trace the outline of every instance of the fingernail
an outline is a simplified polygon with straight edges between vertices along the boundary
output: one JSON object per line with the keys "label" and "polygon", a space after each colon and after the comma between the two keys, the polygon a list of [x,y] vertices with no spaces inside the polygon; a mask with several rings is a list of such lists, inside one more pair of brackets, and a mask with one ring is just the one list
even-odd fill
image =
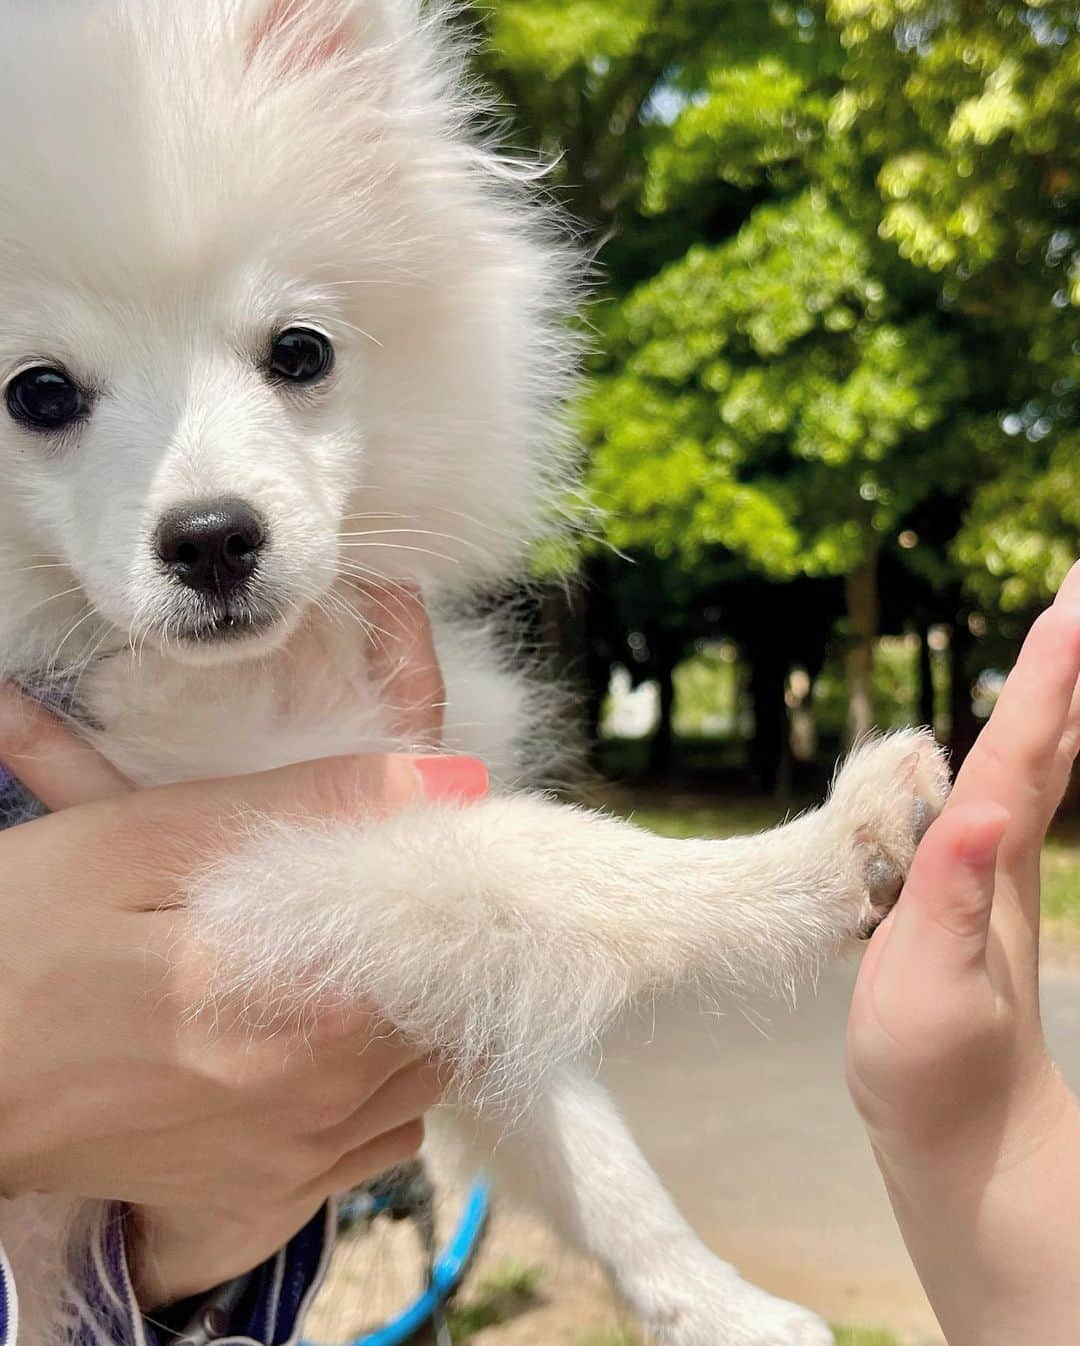
{"label": "fingernail", "polygon": [[484,797],[488,792],[490,783],[488,771],[484,763],[475,758],[464,756],[430,755],[413,757],[413,764],[420,778],[423,796],[430,800],[472,800]]}

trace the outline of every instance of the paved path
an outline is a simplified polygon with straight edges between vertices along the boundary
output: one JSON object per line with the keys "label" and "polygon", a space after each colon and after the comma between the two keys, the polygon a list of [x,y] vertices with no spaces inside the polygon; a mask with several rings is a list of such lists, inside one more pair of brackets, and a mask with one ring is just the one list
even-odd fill
{"label": "paved path", "polygon": [[[676,1004],[657,1011],[655,1022],[639,1020],[609,1044],[603,1074],[626,1109],[639,1140],[694,1225],[716,1249],[762,1285],[811,1305],[831,1318],[892,1326],[916,1341],[941,1342],[931,1313],[908,1262],[862,1132],[844,1089],[842,1059],[843,1024],[856,968],[842,964],[829,969],[816,995],[804,991],[794,1014],[778,1001],[755,1000],[746,1016],[734,1010],[717,1019]],[[1080,1088],[1080,974],[1048,971],[1044,976],[1044,1016],[1053,1051],[1074,1087]]]}

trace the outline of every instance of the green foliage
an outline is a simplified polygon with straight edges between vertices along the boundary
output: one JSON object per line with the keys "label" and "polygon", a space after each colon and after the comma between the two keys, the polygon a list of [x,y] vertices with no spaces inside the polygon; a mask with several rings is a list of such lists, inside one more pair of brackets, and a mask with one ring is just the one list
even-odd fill
{"label": "green foliage", "polygon": [[611,371],[599,375],[582,417],[586,439],[593,447],[590,482],[594,498],[608,512],[610,540],[623,549],[649,547],[694,566],[711,547],[742,556],[750,568],[777,578],[844,573],[858,563],[878,535],[889,534],[933,483],[924,460],[937,449],[927,437],[964,390],[964,371],[953,339],[921,315],[903,323],[884,320],[889,297],[872,270],[869,247],[822,193],[811,188],[781,204],[762,205],[731,240],[714,247],[698,245],[629,295],[604,330]]}
{"label": "green foliage", "polygon": [[[971,591],[987,606],[999,605],[1005,611],[1030,611],[1057,587],[1076,557],[1080,526],[1080,428],[1064,433],[1042,453],[1023,453],[998,476],[980,487],[955,541],[954,555],[967,569]],[[1005,445],[1001,456],[1008,463]]]}
{"label": "green foliage", "polygon": [[855,1326],[834,1325],[833,1329],[836,1337],[836,1346],[902,1346],[901,1339],[886,1329]]}
{"label": "green foliage", "polygon": [[657,137],[650,156],[643,194],[644,208],[657,215],[700,193],[703,184],[717,181],[746,190],[774,176],[802,180],[801,163],[808,143],[821,141],[826,134],[830,101],[810,83],[808,77],[771,53],[742,64],[720,65],[708,71],[705,87],[677,113],[664,137]]}
{"label": "green foliage", "polygon": [[[1080,467],[1080,441],[1077,437],[1077,383],[1080,378],[1080,295],[1077,291],[1080,209],[1080,169],[1075,132],[1080,105],[1080,43],[1076,39],[1077,6],[1048,0],[1036,6],[999,0],[976,6],[930,0],[833,0],[826,11],[848,54],[843,123],[865,190],[867,217],[895,253],[891,267],[902,283],[930,280],[936,304],[963,343],[974,405],[983,415],[978,469],[962,496],[969,507],[948,553],[975,598],[988,608],[1025,612],[1047,600],[1080,545],[1080,516],[1071,503]],[[953,439],[972,441],[962,406],[952,428]]]}
{"label": "green foliage", "polygon": [[679,665],[675,673],[677,696],[677,712],[674,726],[677,733],[685,735],[730,735],[735,724],[738,708],[738,671],[732,658],[726,656],[728,650],[707,645]]}
{"label": "green foliage", "polygon": [[725,0],[493,0],[476,12],[488,39],[480,64],[512,110],[518,142],[559,156],[552,187],[607,244],[608,285],[593,317],[600,335],[595,385],[581,411],[594,500],[608,511],[608,542],[689,574],[705,566],[778,578],[845,573],[925,512],[952,520],[901,560],[919,581],[943,592],[961,580],[981,606],[1021,612],[1045,601],[1079,544],[1077,402],[1080,371],[1080,177],[1075,130],[1080,109],[1080,59],[1075,2],[1003,0],[810,0],[749,6]]}
{"label": "green foliage", "polygon": [[631,58],[654,24],[658,6],[650,0],[625,0],[617,5],[596,0],[508,0],[493,7],[490,40],[500,59],[519,76],[530,76],[549,85],[569,76],[585,82],[589,71],[599,71],[614,62]]}

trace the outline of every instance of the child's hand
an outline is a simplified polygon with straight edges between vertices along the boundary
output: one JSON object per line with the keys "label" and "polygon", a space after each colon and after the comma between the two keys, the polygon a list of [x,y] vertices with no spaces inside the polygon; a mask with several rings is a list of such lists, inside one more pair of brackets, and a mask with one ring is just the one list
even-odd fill
{"label": "child's hand", "polygon": [[[868,1129],[906,1240],[952,1346],[1075,1343],[1080,1310],[1080,1109],[1048,1058],[1038,1004],[1039,864],[1044,835],[1064,791],[1080,739],[1080,575],[1080,565],[1069,574],[1054,606],[1035,623],[989,723],[963,766],[944,812],[925,837],[898,905],[871,941],[858,979],[848,1028],[848,1075],[851,1092]],[[1053,1210],[1070,1210],[1056,1237]]]}

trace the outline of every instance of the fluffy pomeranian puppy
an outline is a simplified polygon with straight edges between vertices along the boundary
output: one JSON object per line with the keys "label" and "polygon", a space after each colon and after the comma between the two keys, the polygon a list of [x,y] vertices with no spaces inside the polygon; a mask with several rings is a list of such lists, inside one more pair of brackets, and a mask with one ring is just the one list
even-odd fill
{"label": "fluffy pomeranian puppy", "polygon": [[[604,1267],[640,1323],[662,1346],[825,1346],[833,1337],[818,1317],[757,1290],[706,1249],[684,1223],[586,1066],[589,1050],[633,998],[685,983],[787,982],[886,910],[946,787],[943,765],[929,737],[905,732],[861,748],[838,776],[828,804],[762,837],[717,842],[668,840],[519,789],[537,774],[541,696],[510,663],[496,631],[462,617],[470,595],[524,573],[531,546],[550,528],[572,469],[558,415],[576,364],[568,322],[581,268],[546,211],[529,200],[528,173],[475,135],[476,108],[445,15],[414,0],[1,0],[0,94],[0,674],[66,710],[110,761],[143,785],[240,773],[333,754],[404,748],[378,681],[355,669],[354,580],[420,585],[432,610],[447,686],[446,747],[484,757],[502,788],[476,807],[418,806],[392,819],[326,826],[253,822],[241,847],[193,884],[186,900],[220,966],[221,995],[315,1002],[324,993],[377,1003],[402,1031],[442,1053],[454,1071],[470,1133],[505,1130],[495,1170]],[[60,1287],[73,1206],[30,1197],[0,1203],[0,1238],[13,1254],[27,1346],[63,1335]]]}

